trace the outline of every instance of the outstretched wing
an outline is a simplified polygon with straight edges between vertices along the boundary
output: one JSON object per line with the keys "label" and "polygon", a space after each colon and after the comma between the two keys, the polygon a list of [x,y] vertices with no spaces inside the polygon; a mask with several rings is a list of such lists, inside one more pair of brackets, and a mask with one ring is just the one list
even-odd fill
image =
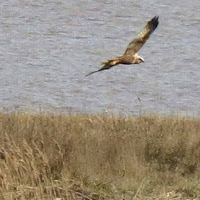
{"label": "outstretched wing", "polygon": [[108,60],[104,62],[102,62],[103,66],[99,69],[100,70],[94,71],[86,75],[87,76],[91,75],[91,74],[105,70],[107,70],[113,67],[114,66],[119,64],[120,62],[120,57],[118,57],[112,60]]}
{"label": "outstretched wing", "polygon": [[124,54],[125,55],[132,55],[136,54],[139,50],[145,43],[151,34],[157,27],[159,23],[158,21],[158,17],[156,16],[149,21],[147,23],[143,30],[138,34],[134,40],[130,42]]}
{"label": "outstretched wing", "polygon": [[92,72],[86,75],[86,77],[94,73],[99,72],[105,70],[107,70],[114,66],[115,65],[110,64],[114,61],[113,60],[110,60],[106,61],[102,63],[103,65],[99,70],[95,71]]}

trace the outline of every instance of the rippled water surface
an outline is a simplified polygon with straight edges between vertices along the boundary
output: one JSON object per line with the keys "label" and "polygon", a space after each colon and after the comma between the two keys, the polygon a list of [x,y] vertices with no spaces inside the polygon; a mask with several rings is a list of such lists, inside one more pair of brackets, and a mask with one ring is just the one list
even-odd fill
{"label": "rippled water surface", "polygon": [[[154,0],[143,0],[139,1],[131,0],[118,1],[112,0],[93,1],[71,0],[2,0],[0,7],[0,109],[4,111],[26,111],[81,112],[93,113],[106,112],[133,114],[137,114],[149,112],[167,114],[180,114],[200,117],[200,42],[199,38],[200,32],[200,0],[184,0],[180,1],[168,0],[164,1]],[[99,68],[102,61],[113,58],[122,54],[127,45],[144,26],[148,20],[156,15],[160,15],[160,25],[139,53],[145,59],[145,63],[127,66],[121,65],[106,71],[85,77],[86,74]]]}

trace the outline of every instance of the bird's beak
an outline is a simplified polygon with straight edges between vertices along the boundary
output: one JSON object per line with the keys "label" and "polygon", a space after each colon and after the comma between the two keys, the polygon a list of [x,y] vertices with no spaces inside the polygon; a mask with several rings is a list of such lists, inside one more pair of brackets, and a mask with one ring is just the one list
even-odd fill
{"label": "bird's beak", "polygon": [[141,62],[144,62],[144,60],[141,56],[140,58]]}

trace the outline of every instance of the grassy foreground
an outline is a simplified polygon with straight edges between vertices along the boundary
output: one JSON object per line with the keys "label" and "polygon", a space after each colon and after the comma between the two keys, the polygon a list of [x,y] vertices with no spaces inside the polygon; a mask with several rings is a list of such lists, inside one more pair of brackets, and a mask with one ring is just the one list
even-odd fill
{"label": "grassy foreground", "polygon": [[0,113],[0,199],[3,200],[66,200],[71,200],[82,199],[86,200],[109,199],[123,200],[144,199],[200,199],[200,120],[180,118],[171,118],[155,116],[145,117],[117,117],[101,115],[87,115],[67,116],[19,114],[6,114]]}

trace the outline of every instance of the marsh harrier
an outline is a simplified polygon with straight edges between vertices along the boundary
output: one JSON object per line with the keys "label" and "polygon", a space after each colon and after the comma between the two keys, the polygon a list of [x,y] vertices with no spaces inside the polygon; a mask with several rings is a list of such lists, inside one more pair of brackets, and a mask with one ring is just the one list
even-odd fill
{"label": "marsh harrier", "polygon": [[124,54],[122,56],[116,57],[116,58],[102,63],[103,65],[99,70],[95,71],[92,72],[86,75],[87,76],[91,75],[91,74],[105,70],[107,70],[119,64],[124,64],[128,65],[133,64],[138,64],[145,61],[144,60],[141,56],[137,55],[137,53],[145,43],[150,36],[157,27],[159,23],[158,18],[160,17],[156,16],[149,21],[148,21],[146,25],[143,29],[129,44],[126,49]]}

